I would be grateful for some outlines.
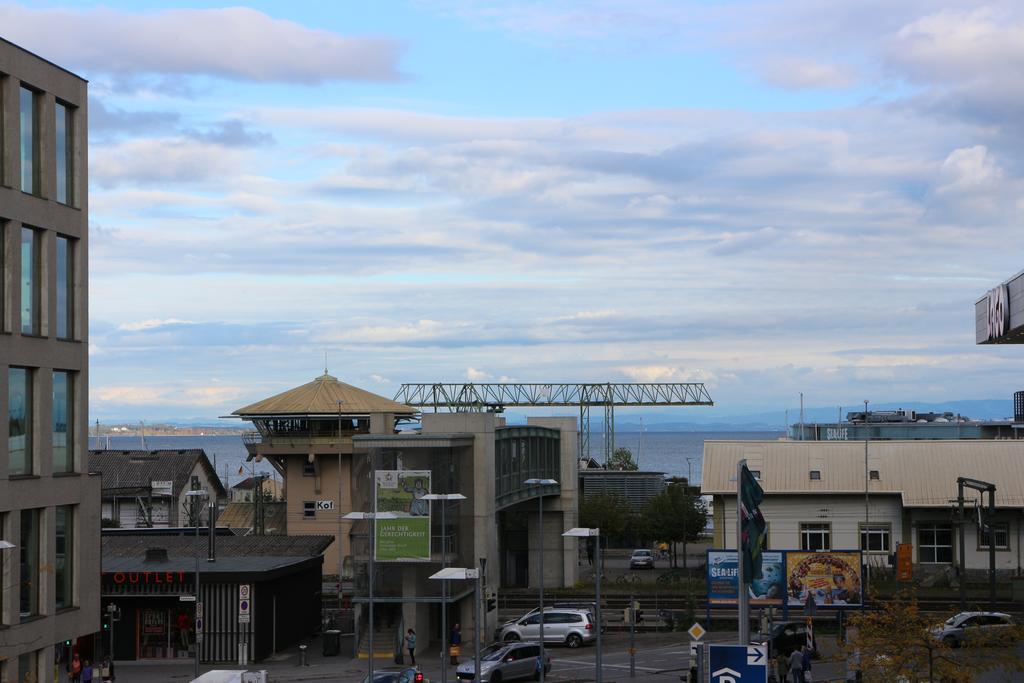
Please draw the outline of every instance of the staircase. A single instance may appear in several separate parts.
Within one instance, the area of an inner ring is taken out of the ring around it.
[[[374,659],[393,662],[397,644],[402,636],[402,626],[400,622],[388,626],[375,620],[374,637]],[[361,629],[357,651],[357,658],[362,659],[369,659],[369,630],[365,627]]]

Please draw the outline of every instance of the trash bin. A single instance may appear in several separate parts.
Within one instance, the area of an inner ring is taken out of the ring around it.
[[[323,646],[322,653],[324,657],[334,656],[338,656],[340,652],[340,640],[341,630],[332,630],[323,631]]]

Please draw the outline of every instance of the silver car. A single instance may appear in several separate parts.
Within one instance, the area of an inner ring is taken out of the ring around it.
[[[568,609],[546,608],[544,612],[544,643],[563,643],[572,649],[594,640],[596,636],[594,619],[588,609]],[[499,641],[540,641],[540,613],[535,611],[519,619],[506,623],[499,632]]]
[[[491,645],[481,652],[480,661],[481,670],[479,683],[497,683],[522,678],[539,678],[538,661],[540,654],[540,644],[528,642],[510,642]],[[474,661],[469,661],[458,666],[456,672],[458,681],[474,680]],[[551,667],[550,656],[545,652],[545,673],[549,672]]]
[[[996,636],[1013,627],[1013,619],[1009,614],[994,612],[962,612],[948,619],[939,627],[932,630],[933,636],[953,647],[959,647],[967,640]]]

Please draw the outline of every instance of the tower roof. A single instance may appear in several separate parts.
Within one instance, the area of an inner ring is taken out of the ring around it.
[[[234,411],[232,414],[244,417],[283,415],[339,415],[359,415],[377,413],[414,414],[415,409],[340,381],[326,372],[310,382],[270,397]]]

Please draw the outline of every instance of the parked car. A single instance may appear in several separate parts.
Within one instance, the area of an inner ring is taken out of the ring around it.
[[[393,668],[375,669],[373,679],[374,683],[429,683],[429,680],[415,667],[391,667]],[[369,676],[364,676],[363,683],[368,683]]]
[[[637,569],[644,568],[653,569],[655,565],[655,559],[651,550],[647,549],[635,549],[632,553],[630,560],[630,569]]]
[[[546,608],[544,612],[544,642],[549,643],[563,643],[572,649],[592,641],[596,637],[595,620],[588,609],[568,609]],[[516,641],[540,641],[540,611],[535,611],[516,620],[510,621],[503,625],[499,632],[499,640],[503,642]]]
[[[538,679],[537,660],[540,655],[540,645],[535,642],[510,642],[493,644],[481,651],[480,662],[480,683],[499,683],[520,678],[531,678]],[[475,663],[471,660],[458,666],[456,672],[457,679],[461,681],[474,679]],[[551,666],[550,655],[545,651],[545,673],[550,672]]]
[[[942,625],[932,630],[932,634],[938,639],[953,647],[960,647],[965,642],[975,639],[982,640],[987,636],[995,636],[1013,627],[1014,623],[1012,618],[1009,614],[994,612],[963,612],[955,615],[946,620]]]

